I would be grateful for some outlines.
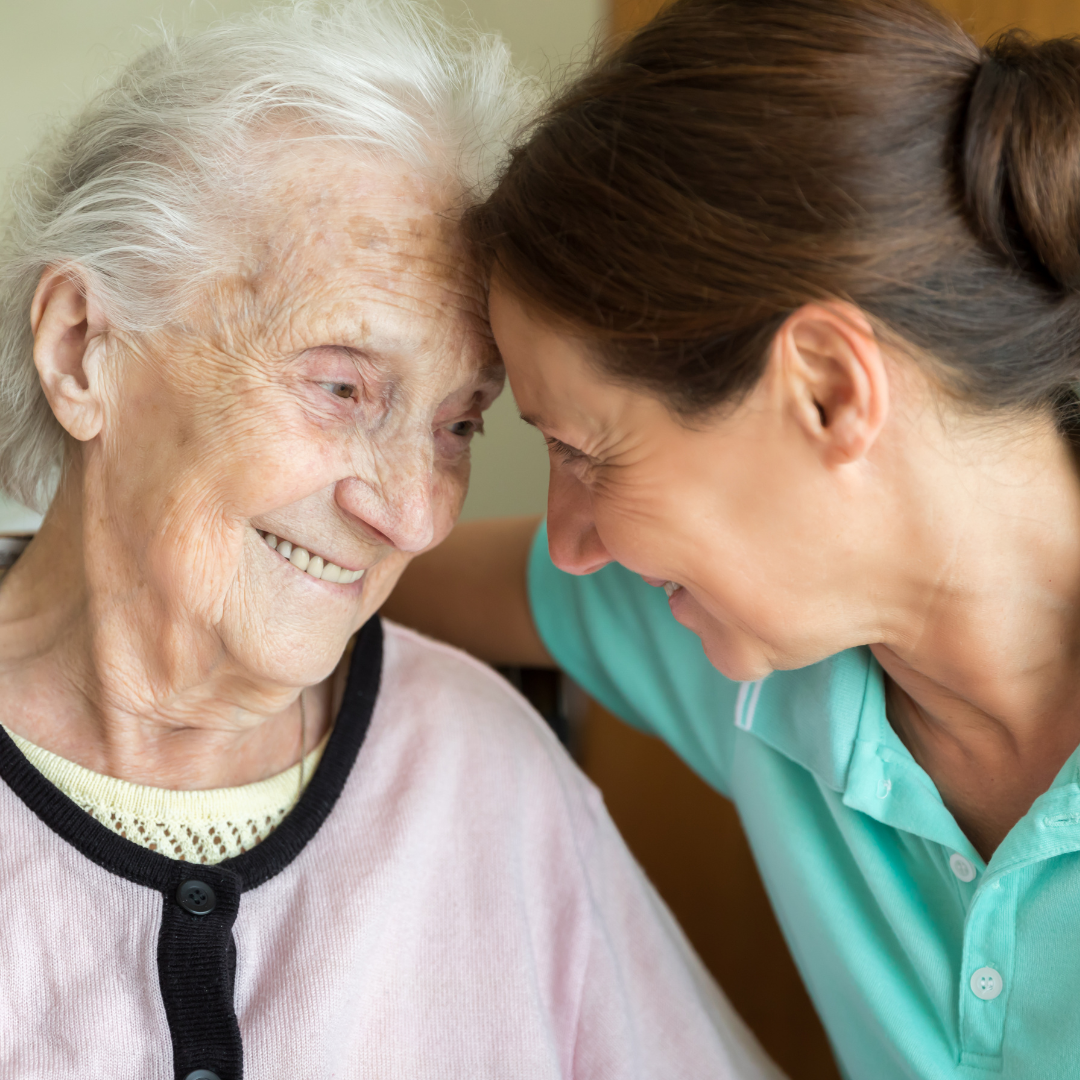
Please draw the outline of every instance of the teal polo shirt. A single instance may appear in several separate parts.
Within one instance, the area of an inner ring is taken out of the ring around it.
[[[1078,1080],[1080,1074],[1080,752],[1075,753],[986,864],[965,837],[926,772],[916,763],[886,720],[883,673],[867,648],[853,649],[801,670],[776,672],[752,684],[728,681],[708,663],[697,637],[673,620],[663,592],[616,564],[588,577],[569,576],[552,566],[542,528],[529,558],[530,603],[541,637],[560,666],[606,707],[630,723],[670,744],[697,773],[736,804],[783,932],[832,1041],[842,1072],[852,1080],[928,1080],[1001,1076],[1013,1080]]]

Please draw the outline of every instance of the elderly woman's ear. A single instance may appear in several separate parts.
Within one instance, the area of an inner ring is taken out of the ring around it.
[[[31,327],[35,338],[33,356],[43,390],[58,421],[72,437],[80,441],[92,440],[100,431],[103,419],[100,377],[106,324],[83,279],[69,268],[48,268],[42,275],[31,307]]]

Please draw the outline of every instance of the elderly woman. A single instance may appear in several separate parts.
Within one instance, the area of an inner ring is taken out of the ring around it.
[[[145,1080],[295,1077],[758,1077],[775,1075],[695,960],[619,840],[598,799],[535,715],[489,670],[374,616],[408,559],[447,534],[463,501],[470,440],[502,381],[485,323],[484,291],[456,226],[523,97],[497,41],[458,36],[411,5],[351,4],[318,16],[308,5],[280,8],[153,51],[134,63],[22,180],[4,250],[0,288],[0,480],[8,494],[34,501],[59,480],[42,528],[0,587],[0,851],[0,1074],[6,1077],[130,1076]]]

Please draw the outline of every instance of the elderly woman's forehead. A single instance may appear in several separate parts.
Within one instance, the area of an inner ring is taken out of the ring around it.
[[[283,253],[289,250],[360,252],[397,251],[417,258],[431,257],[439,249],[464,247],[454,207],[461,195],[451,184],[422,176],[402,162],[378,162],[332,146],[293,155],[268,179],[257,200],[251,232],[252,244]]]
[[[279,170],[252,204],[240,234],[241,266],[207,295],[213,326],[245,324],[259,336],[303,336],[321,323],[328,332],[332,323],[338,336],[349,337],[348,330],[401,315],[424,316],[442,323],[464,321],[482,336],[487,335],[486,291],[478,263],[472,256],[459,228],[455,193],[414,174],[403,166],[359,161],[356,155],[313,152]]]
[[[484,292],[478,267],[462,235],[455,206],[460,194],[410,172],[405,166],[359,161],[356,155],[311,152],[281,171],[274,181],[266,184],[251,211],[244,234],[241,276],[252,293],[270,297],[323,283],[337,289],[379,283],[467,297],[470,305],[482,300]]]

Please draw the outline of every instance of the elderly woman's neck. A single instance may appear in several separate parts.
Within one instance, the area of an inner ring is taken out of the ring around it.
[[[301,757],[301,710],[296,687],[253,676],[233,663],[222,643],[189,619],[176,618],[141,587],[136,567],[110,564],[107,522],[91,523],[69,475],[32,544],[4,577],[0,591],[0,696],[5,703],[0,722],[29,741],[95,771],[137,783],[180,789],[206,789],[254,782],[287,769]],[[303,749],[311,750],[324,734],[343,691],[343,669],[305,691],[306,733]]]

